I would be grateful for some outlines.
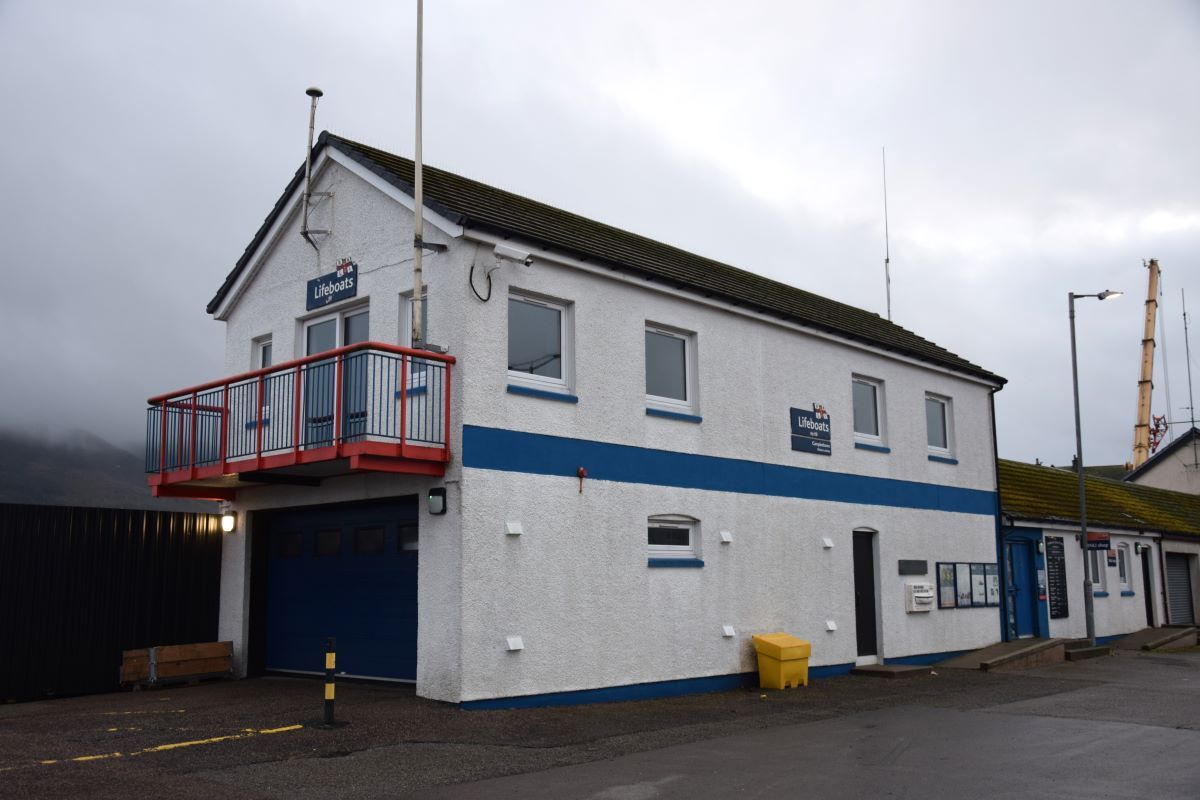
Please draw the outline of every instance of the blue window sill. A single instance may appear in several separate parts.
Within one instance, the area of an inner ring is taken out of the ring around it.
[[[1093,597],[1097,598],[1101,598],[1108,597],[1109,593],[1106,591],[1097,591],[1093,590]]]
[[[421,385],[419,386],[409,387],[404,393],[405,397],[410,397],[427,394],[427,385]],[[394,396],[398,399],[401,397],[402,391],[396,390]]]
[[[704,565],[704,561],[700,559],[690,558],[648,558],[647,566],[654,568],[702,568]]]
[[[941,456],[929,454],[927,457],[929,461],[934,462],[956,465],[959,463],[957,459],[950,457]]]
[[[695,415],[652,408],[646,408],[646,415],[676,420],[698,424],[702,422],[702,417]]]
[[[570,394],[536,389],[508,383],[507,388],[508,393],[575,404],[577,404],[579,400],[577,396]]]
[[[855,442],[853,446],[857,449],[865,450],[874,452],[887,453],[891,452],[889,447],[869,444],[859,442]]]
[[[1130,590],[1122,590],[1120,594],[1123,597],[1130,597],[1135,596],[1135,592]]]

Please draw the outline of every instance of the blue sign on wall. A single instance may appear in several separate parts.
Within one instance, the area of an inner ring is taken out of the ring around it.
[[[790,408],[791,430],[791,445],[793,450],[824,455],[831,455],[831,428],[829,415],[822,405],[814,403],[811,411],[795,408]]]
[[[315,310],[335,302],[357,296],[357,285],[358,273],[357,264],[347,257],[336,265],[335,271],[307,281],[307,310]]]

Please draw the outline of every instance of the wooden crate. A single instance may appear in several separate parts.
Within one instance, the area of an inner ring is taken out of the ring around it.
[[[161,646],[140,650],[124,651],[121,672],[121,683],[126,684],[155,685],[165,683],[190,681],[205,677],[216,677],[230,674],[232,670],[232,641],[181,645]]]

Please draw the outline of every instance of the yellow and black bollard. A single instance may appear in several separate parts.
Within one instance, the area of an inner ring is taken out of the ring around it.
[[[332,727],[335,723],[335,670],[336,662],[335,637],[328,637],[326,645],[325,670],[324,711],[324,725]]]

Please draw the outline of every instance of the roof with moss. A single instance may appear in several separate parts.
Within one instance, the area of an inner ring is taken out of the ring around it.
[[[1163,533],[1200,536],[1200,496],[1087,475],[1085,471],[1085,487],[1089,525]],[[998,463],[1000,501],[1003,513],[1018,519],[1079,523],[1078,479],[1076,473],[1058,468],[1029,464],[1001,459]]]
[[[1005,379],[875,314],[785,284],[427,165],[423,169],[424,205],[468,229],[522,237],[549,249],[556,250],[605,266],[639,275],[675,289],[715,298],[777,318],[878,347],[1001,385]],[[413,195],[413,161],[324,131],[314,148],[314,157],[325,147],[332,146],[401,191]],[[302,165],[246,250],[207,307],[214,314],[303,179]]]

